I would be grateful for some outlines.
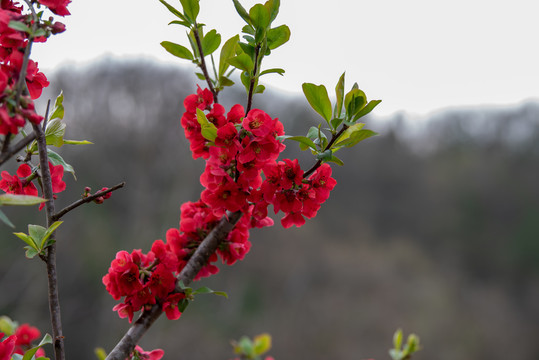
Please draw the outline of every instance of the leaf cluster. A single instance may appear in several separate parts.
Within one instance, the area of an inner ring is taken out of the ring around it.
[[[204,286],[194,290],[190,287],[185,286],[182,280],[179,281],[179,286],[184,294],[185,298],[181,300],[178,305],[178,310],[183,313],[191,301],[194,301],[196,295],[205,294],[213,294],[224,297],[228,299],[227,293],[222,291],[215,291],[209,288]]]
[[[420,350],[421,350],[420,341],[418,336],[414,334],[409,334],[406,344],[405,343],[403,347],[403,333],[401,329],[400,329],[395,332],[393,339],[393,343],[394,347],[388,351],[393,360],[407,360],[411,359],[412,354]]]
[[[317,85],[310,83],[303,83],[302,88],[305,96],[310,105],[325,121],[327,127],[322,128],[322,123],[309,129],[306,136],[282,136],[281,139],[287,139],[299,142],[300,150],[310,149],[320,162],[333,162],[343,166],[342,161],[333,154],[344,147],[353,147],[360,142],[378,134],[371,130],[364,129],[365,124],[357,121],[362,117],[370,113],[382,100],[374,100],[368,101],[364,92],[360,90],[358,84],[354,83],[351,90],[345,94],[345,72],[340,78],[335,88],[336,100],[333,106],[330,100],[327,89],[324,85]],[[326,135],[325,131],[331,133],[331,139]]]
[[[235,353],[245,359],[256,360],[262,359],[260,357],[271,349],[271,336],[266,333],[254,337],[252,340],[248,337],[244,336],[238,341],[233,341],[232,344]]]
[[[37,255],[45,255],[45,249],[53,244],[55,241],[51,236],[53,233],[62,223],[61,221],[56,221],[48,228],[43,227],[38,225],[28,225],[28,234],[22,233],[24,232],[14,233],[14,234],[29,245],[24,248],[26,251],[26,257],[30,259],[34,258]]]

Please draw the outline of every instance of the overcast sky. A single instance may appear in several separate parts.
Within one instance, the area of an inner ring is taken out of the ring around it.
[[[539,0],[455,0],[451,1],[419,0],[281,0],[281,9],[274,25],[287,24],[292,32],[291,40],[267,58],[264,67],[283,67],[286,71],[285,76],[267,75],[261,81],[268,86],[299,94],[303,82],[325,84],[328,89],[333,89],[341,73],[347,71],[347,89],[356,81],[370,99],[383,99],[376,111],[377,115],[388,115],[400,111],[413,115],[423,115],[442,108],[465,105],[514,105],[526,100],[539,98]],[[187,45],[184,29],[167,23],[175,18],[156,0],[73,0],[69,7],[72,15],[64,19],[68,28],[66,32],[53,38],[45,45],[37,44],[34,49],[34,57],[45,71],[64,65],[84,64],[105,56],[128,58],[143,57],[191,68],[190,64],[168,54],[159,44],[163,39]],[[214,28],[223,35],[223,42],[241,29],[243,22],[236,14],[231,0],[201,0],[200,20],[207,25],[207,30]],[[258,1],[240,0],[247,9]],[[170,4],[180,7],[179,0],[169,0]]]

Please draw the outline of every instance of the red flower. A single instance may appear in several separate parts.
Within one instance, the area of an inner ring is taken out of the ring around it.
[[[249,112],[248,116],[244,118],[243,122],[243,126],[246,130],[251,132],[255,137],[264,137],[268,135],[273,129],[273,124],[274,122],[269,115],[268,115],[263,111],[258,109],[254,109]]]
[[[64,169],[62,165],[60,164],[55,166],[50,162],[49,161],[49,166],[51,174],[52,185],[53,191],[54,193],[58,193],[63,191],[66,189],[66,185],[64,181],[62,180],[64,173]]]
[[[4,340],[0,342],[0,360],[10,360],[14,350],[17,339],[15,335],[11,335]],[[4,337],[4,333],[0,333],[0,340]]]
[[[14,194],[29,195],[37,196],[38,194],[37,188],[35,186],[31,181],[27,181],[26,178],[32,174],[32,170],[28,164],[25,163],[20,165],[17,171],[17,175],[11,176],[6,170],[1,173],[2,180],[0,180],[0,188],[8,193]]]
[[[197,94],[193,94],[186,97],[184,101],[184,105],[187,112],[191,113],[196,114],[196,109],[198,108],[202,110],[209,110],[213,102],[213,95],[210,90],[206,89],[201,90],[200,86],[197,86]]]
[[[181,313],[178,308],[179,302],[186,297],[185,296],[185,295],[181,293],[176,293],[168,296],[165,300],[163,304],[163,309],[165,312],[168,319],[173,320],[180,318],[181,314]]]
[[[331,190],[335,187],[336,183],[337,183],[335,179],[331,177],[332,171],[328,163],[324,163],[313,173],[309,179],[311,183],[312,187],[315,191],[316,195],[316,200],[319,204],[325,202],[328,198]]]
[[[28,65],[26,77],[26,81],[29,92],[32,99],[36,99],[40,97],[42,92],[43,88],[48,86],[49,82],[46,77],[41,71],[39,73],[38,64],[32,60],[28,61]]]
[[[62,16],[70,15],[70,13],[67,9],[67,5],[72,1],[70,0],[39,0],[39,3],[48,7],[51,11],[57,15]]]
[[[145,351],[139,346],[137,345],[135,348],[135,352],[139,353],[138,354],[138,358],[142,360],[160,360],[164,355],[164,351],[161,349],[156,349],[149,352]]]
[[[288,214],[283,218],[281,219],[281,223],[284,228],[288,228],[292,226],[293,225],[297,225],[295,226],[300,227],[305,224],[305,220],[301,214],[302,213],[293,212]]]
[[[21,324],[16,330],[15,335],[17,339],[15,345],[18,346],[30,346],[32,342],[40,337],[41,335],[40,331],[35,327],[33,327],[28,324]]]

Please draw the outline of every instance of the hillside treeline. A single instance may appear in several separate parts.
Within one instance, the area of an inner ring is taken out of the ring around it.
[[[366,121],[381,134],[348,151],[342,150],[345,167],[333,167],[338,184],[317,217],[299,229],[282,230],[277,218],[275,227],[252,232],[252,252],[241,262],[201,284],[229,293],[229,299],[209,295],[198,297],[178,322],[160,319],[143,340],[143,348],[164,348],[167,359],[232,359],[230,340],[243,336],[271,332],[275,359],[386,359],[393,331],[399,328],[419,334],[424,347],[416,359],[533,360],[539,358],[539,106],[531,102],[510,108],[486,109],[457,109],[440,112],[420,125],[403,114],[382,122],[373,116]],[[77,182],[67,173],[68,190],[58,196],[59,208],[79,198],[86,185],[95,190],[124,181],[126,185],[102,205],[91,204],[67,215],[59,233],[59,280],[68,359],[94,359],[93,350],[98,345],[110,350],[129,325],[112,312],[114,303],[100,282],[117,250],[139,248],[147,252],[153,239],[164,238],[167,228],[178,226],[181,202],[197,200],[201,189],[198,179],[204,163],[193,160],[179,123],[183,98],[196,90],[190,71],[148,63],[106,61],[90,67],[66,68],[56,73],[46,95],[54,99],[61,89],[65,94],[67,138],[91,140],[95,145],[63,148],[59,151],[76,170]],[[6,227],[0,229],[0,313],[49,331],[44,266],[37,260],[29,261],[23,257],[23,243]],[[255,104],[283,122],[289,134],[304,134],[317,119],[303,98],[271,93],[255,99]],[[4,210],[22,232],[28,222],[42,224],[43,214],[32,208]],[[285,157],[299,157],[304,169],[314,161],[293,143],[288,143]],[[244,101],[244,91],[232,91],[223,98],[225,106]]]

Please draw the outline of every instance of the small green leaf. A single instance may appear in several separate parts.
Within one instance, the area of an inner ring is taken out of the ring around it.
[[[220,45],[221,41],[221,35],[216,32],[218,31],[214,30],[211,30],[203,37],[202,42],[202,50],[204,54],[205,55],[209,55],[215,51],[216,50],[217,50]]]
[[[254,339],[254,344],[253,349],[256,356],[261,355],[265,353],[271,349],[271,337],[269,334],[265,333],[257,336]]]
[[[195,74],[197,77],[199,79],[203,81],[207,80],[206,79],[206,78],[203,73],[196,72]]]
[[[38,250],[38,246],[37,245],[32,238],[32,237],[24,233],[20,232],[19,233],[15,233],[13,234],[22,240],[26,243],[32,248]]]
[[[28,259],[32,259],[39,254],[39,251],[32,247],[28,246],[27,246],[23,248],[26,250],[25,255]]]
[[[175,25],[180,25],[185,27],[190,28],[191,24],[189,22],[185,21],[174,20],[174,21],[169,22],[168,25],[177,24]]]
[[[189,304],[189,301],[185,298],[181,300],[180,301],[178,304],[178,310],[183,313]]]
[[[213,123],[209,122],[206,116],[203,111],[197,108],[197,120],[201,126],[201,133],[204,138],[212,142],[216,140],[217,134],[217,129],[215,125]]]
[[[61,221],[56,221],[49,227],[43,235],[42,239],[41,240],[41,249],[42,251],[45,247],[50,245],[47,241],[55,230],[64,222]]]
[[[10,318],[7,316],[0,316],[0,332],[5,334],[3,335],[8,336],[10,336],[14,334],[18,326],[17,322],[15,322]]]
[[[331,157],[324,161],[328,162],[332,162],[337,164],[341,166],[345,165],[344,164],[344,162],[340,159],[338,158],[334,155],[331,156]]]
[[[346,111],[349,119],[353,119],[356,114],[365,106],[366,102],[366,96],[364,92],[359,89],[353,89],[346,94],[344,102]]]
[[[228,59],[229,59],[235,56],[235,50],[237,45],[239,41],[239,35],[235,35],[226,41],[223,46],[220,53],[219,68],[219,77],[222,77],[226,72],[229,66]]]
[[[60,155],[53,151],[49,149],[47,149],[48,156],[49,160],[52,164],[56,166],[58,165],[62,165],[64,169],[64,171],[66,171],[72,174],[76,181],[76,179],[75,172],[72,166],[66,163],[65,161]]]
[[[340,78],[336,86],[335,90],[336,94],[336,98],[337,100],[335,105],[334,114],[333,114],[335,118],[339,118],[341,114],[343,104],[344,96],[345,74],[346,73],[343,73]],[[336,127],[333,128],[336,129]]]
[[[401,349],[402,346],[403,334],[401,329],[398,329],[395,333],[393,337],[393,343],[394,349]]]
[[[251,20],[249,16],[249,15],[245,9],[240,3],[238,0],[233,0],[233,4],[234,4],[236,10],[242,19],[248,23],[246,24],[252,24]]]
[[[199,13],[200,8],[199,4],[199,0],[180,0],[181,3],[186,17],[194,23]]]
[[[64,138],[63,142],[65,146],[65,144],[74,145],[86,145],[93,144],[92,142],[85,140],[65,140]]]
[[[290,38],[291,33],[289,28],[285,24],[280,26],[269,30],[267,36],[267,40],[269,49],[272,50],[277,48],[287,42]]]
[[[99,360],[105,360],[107,355],[104,349],[102,348],[96,348],[94,351],[95,354],[98,359]]]
[[[60,147],[64,145],[63,138],[65,134],[65,130],[66,124],[62,122],[61,118],[55,118],[47,124],[47,127],[45,131],[47,145],[52,145],[58,147]]]
[[[222,291],[214,291],[213,294],[215,295],[224,297],[228,299],[228,294],[226,292]]]
[[[242,32],[246,34],[252,35],[253,36],[255,35],[255,31],[253,27],[250,25],[246,25],[242,28]]]
[[[364,107],[354,116],[353,121],[355,121],[364,116],[370,113],[382,100],[372,100]]]
[[[284,76],[285,70],[280,68],[271,68],[273,69],[268,69],[263,71],[258,75],[261,76],[266,74],[275,73],[276,73],[282,76]]]
[[[64,97],[63,92],[62,90],[58,96],[57,96],[53,110],[50,116],[49,115],[49,119],[63,119],[64,115],[64,108],[63,103]],[[47,127],[49,126],[48,124]]]
[[[50,344],[52,343],[52,339],[50,335],[46,334],[38,346],[36,346],[26,351],[23,357],[23,360],[31,360],[39,349],[40,348],[46,344]]]
[[[190,50],[183,46],[178,44],[167,41],[164,41],[160,43],[165,49],[167,51],[171,54],[175,56],[183,59],[192,60],[194,59],[194,57]]]
[[[248,72],[252,72],[254,68],[254,64],[251,58],[246,54],[244,53],[237,56],[230,58],[227,60],[229,64],[241,70]]]
[[[318,150],[316,145],[310,138],[303,136],[294,136],[284,135],[278,137],[279,140],[283,139],[284,140],[291,140],[296,141],[305,146],[307,147],[303,148],[301,149],[304,150],[308,147],[314,150]]]
[[[318,113],[329,123],[332,114],[331,105],[327,91],[324,85],[317,85],[309,83],[303,83],[302,87],[305,95],[312,108]]]
[[[12,29],[30,34],[31,33],[31,29],[25,24],[24,23],[12,20],[11,20],[8,25],[11,29]]]
[[[265,86],[263,85],[257,85],[254,91],[255,94],[262,94],[265,90]]]
[[[8,226],[12,228],[15,228],[15,226],[4,213],[0,210],[0,221],[1,221]]]
[[[38,204],[48,201],[40,197],[28,195],[10,194],[2,194],[0,197],[0,205],[5,206],[13,205],[20,206],[29,206]]]
[[[257,29],[265,29],[269,26],[270,22],[270,14],[268,10],[264,5],[260,4],[255,4],[249,11],[249,16],[251,20],[251,24]]]
[[[328,149],[323,152],[318,154],[317,157],[318,160],[324,161],[328,161],[333,157],[333,153],[331,149]]]
[[[223,76],[222,75],[219,79],[219,84],[220,82],[221,86],[227,87],[235,85],[234,84],[234,82],[227,77]]]
[[[185,22],[188,23],[186,17],[178,10],[170,5],[165,1],[163,0],[159,0],[170,12]],[[189,27],[188,25],[187,27]]]
[[[269,0],[263,5],[267,8],[270,15],[270,23],[274,21],[277,16],[279,12],[280,2],[280,0]]]

